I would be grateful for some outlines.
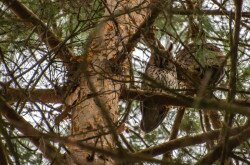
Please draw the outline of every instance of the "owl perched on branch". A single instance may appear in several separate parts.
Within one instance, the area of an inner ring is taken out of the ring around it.
[[[225,73],[225,62],[226,58],[222,52],[218,47],[213,44],[209,43],[203,44],[189,44],[183,49],[178,52],[176,56],[176,62],[180,65],[176,67],[177,73],[177,77],[180,82],[179,87],[189,89],[194,89],[195,93],[187,93],[191,95],[198,94],[198,97],[211,98],[213,94],[213,87],[217,85],[222,79]],[[213,110],[210,110],[203,114],[209,120],[208,124],[211,123],[214,128],[220,128],[221,124],[219,118],[220,118],[218,112]],[[188,70],[188,74],[184,71]]]
[[[145,72],[145,78],[142,85],[142,89],[151,90],[154,92],[164,92],[164,87],[171,88],[176,88],[177,84],[177,77],[175,67],[171,61],[173,61],[172,51],[172,44],[170,44],[166,51],[160,42],[155,39],[153,34],[151,33],[147,40],[147,44],[150,48],[151,52],[151,56],[147,64]],[[161,124],[168,112],[170,107],[158,104],[156,100],[148,99],[142,101],[141,106],[142,119],[140,125],[142,130],[147,133],[150,132],[156,128]],[[163,50],[165,51],[160,51]]]

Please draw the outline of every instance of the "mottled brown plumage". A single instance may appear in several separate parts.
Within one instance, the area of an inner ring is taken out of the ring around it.
[[[147,64],[145,72],[145,79],[142,86],[143,89],[155,91],[159,92],[164,92],[163,88],[162,87],[164,86],[170,88],[175,88],[177,84],[177,77],[175,67],[173,63],[170,61],[173,61],[173,57],[171,52],[172,46],[172,44],[165,53],[160,55],[154,50],[163,46],[159,44],[161,43],[155,43],[155,48],[151,48],[151,56],[148,63]],[[162,105],[160,105],[154,100],[148,99],[143,101],[142,100],[141,107],[142,118],[141,123],[141,129],[146,133],[150,132],[156,128],[161,124],[168,112],[170,107]]]
[[[178,52],[176,56],[176,61],[180,67],[177,67],[177,77],[180,82],[179,87],[183,88],[194,89],[195,93],[187,93],[191,95],[198,94],[199,97],[208,98],[212,98],[213,87],[220,82],[224,75],[225,69],[224,70],[225,57],[219,48],[213,44],[209,43],[199,45],[195,44],[189,44],[183,49]],[[210,121],[214,128],[218,128],[221,126],[220,121],[219,115],[217,111],[210,110],[205,112],[203,116],[207,117],[209,116]]]
[[[201,85],[201,80],[205,78],[205,77],[210,71],[211,75],[209,78],[208,82],[209,86],[217,84],[220,81],[224,74],[224,70],[223,63],[225,61],[225,57],[219,48],[214,45],[214,44],[207,43],[202,45],[190,44],[188,45],[183,49],[177,53],[176,58],[176,62],[180,65],[182,69],[187,70],[191,73],[190,78],[187,77],[180,68],[177,67],[177,71],[178,79],[185,83],[185,86],[192,87],[194,87],[194,84],[197,83]],[[197,82],[192,82],[195,81]]]

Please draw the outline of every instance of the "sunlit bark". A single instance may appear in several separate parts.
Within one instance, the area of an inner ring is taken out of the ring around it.
[[[139,1],[135,0],[125,1],[118,1],[110,0],[103,4],[106,7],[104,15],[108,15],[109,19],[103,21],[97,26],[96,30],[93,34],[93,39],[85,59],[79,65],[82,70],[81,74],[79,76],[79,84],[72,94],[66,98],[66,104],[72,107],[72,134],[71,138],[75,140],[83,140],[84,143],[90,144],[107,149],[111,149],[113,150],[118,146],[118,152],[122,152],[121,146],[119,143],[116,131],[117,127],[118,110],[118,106],[121,84],[113,81],[112,79],[124,79],[124,75],[126,72],[126,60],[123,66],[124,67],[120,68],[121,64],[117,64],[114,62],[117,58],[118,54],[128,42],[129,38],[136,32],[147,16],[146,9],[139,9],[148,5],[148,1]],[[114,160],[106,156],[95,153],[87,152],[76,147],[70,147],[73,156],[71,157],[73,162],[80,162],[84,164],[92,163],[114,164]],[[88,98],[87,97],[95,92],[95,97]],[[113,15],[118,15],[123,12],[127,12],[115,18]],[[137,8],[137,12],[131,12],[135,7]],[[114,65],[119,65],[119,67],[114,67]]]

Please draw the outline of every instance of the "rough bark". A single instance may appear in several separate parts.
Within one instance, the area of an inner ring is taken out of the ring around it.
[[[28,26],[36,27],[36,32],[40,38],[51,50],[56,52],[56,58],[62,59],[69,72],[70,86],[74,86],[74,88],[69,88],[72,92],[67,96],[65,101],[66,107],[70,107],[72,111],[72,140],[80,140],[84,141],[88,144],[106,149],[113,149],[117,146],[119,147],[118,137],[117,139],[115,122],[118,116],[118,105],[120,90],[120,84],[112,82],[114,78],[118,78],[112,69],[113,63],[117,57],[118,53],[122,52],[124,47],[128,44],[128,40],[137,32],[136,39],[140,37],[139,27],[143,24],[149,13],[145,7],[149,4],[148,1],[133,0],[127,1],[115,1],[113,0],[103,1],[105,11],[104,15],[109,19],[103,19],[94,32],[93,40],[89,46],[87,54],[78,58],[74,56],[71,52],[54,33],[47,29],[47,26],[35,14],[19,1],[1,0],[5,5],[12,10],[13,13],[21,19],[25,21]],[[101,155],[96,156],[95,152],[89,153],[77,147],[69,145],[70,151],[68,164],[86,164],[90,163],[101,164],[113,164],[114,161]],[[94,93],[94,97],[88,97]],[[105,137],[100,134],[108,134]],[[93,135],[98,138],[92,138]]]
[[[78,84],[77,88],[67,97],[65,102],[67,106],[74,107],[72,110],[72,126],[71,139],[76,140],[81,140],[88,144],[110,150],[114,150],[118,146],[118,153],[122,153],[121,145],[119,143],[116,131],[116,123],[118,116],[118,106],[121,84],[113,81],[113,79],[122,79],[126,70],[126,66],[123,67],[119,73],[120,68],[112,67],[116,65],[114,62],[117,57],[117,55],[127,43],[130,37],[136,32],[147,16],[146,9],[138,9],[137,12],[130,12],[130,9],[144,7],[149,3],[146,1],[139,1],[135,0],[125,1],[117,1],[109,0],[105,3],[104,1],[105,11],[105,15],[110,15],[110,18],[101,22],[94,33],[93,39],[89,47],[86,57],[79,66],[82,71],[78,77],[81,77],[76,81]],[[72,154],[70,164],[75,164],[79,163],[84,164],[114,164],[114,160],[106,156],[85,151],[77,147],[69,146]],[[116,17],[112,16],[122,11],[127,11],[127,13]],[[95,97],[88,98],[87,97],[95,92]]]

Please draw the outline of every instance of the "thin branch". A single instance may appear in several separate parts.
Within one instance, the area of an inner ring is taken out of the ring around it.
[[[4,129],[4,120],[2,119],[2,115],[0,118],[0,131],[6,142],[7,147],[8,145],[9,153],[13,156],[14,160],[14,161],[16,165],[20,165],[19,156],[16,150],[15,151],[15,146],[11,140],[11,138],[9,134],[6,129],[5,127]]]
[[[141,36],[148,28],[152,26],[155,20],[158,16],[160,14],[161,8],[160,10],[159,6],[161,2],[161,1],[156,2],[158,3],[154,3],[149,6],[149,9],[151,13],[140,26],[139,26],[137,31],[130,37],[127,43],[122,50],[117,53],[118,55],[115,61],[117,64],[121,63],[125,60],[126,56],[127,55],[131,53],[134,49],[134,48],[139,40]]]
[[[8,89],[4,89],[0,90],[0,91],[4,96],[5,99],[10,103],[15,102],[19,100],[28,100],[34,102],[52,103],[63,103],[63,99],[59,93],[58,95],[54,89],[35,89],[32,91],[28,90],[25,95],[24,90],[20,89],[6,88]]]
[[[250,137],[250,128],[247,128],[237,135],[233,136],[234,137],[229,138],[227,145],[228,145],[228,150],[231,150],[238,146],[249,139]],[[197,165],[210,165],[214,163],[221,155],[223,147],[223,146],[221,143],[215,147],[213,151],[209,153],[203,158],[197,162]]]
[[[69,139],[61,138],[56,141],[79,148],[83,150],[95,151],[111,157],[118,160],[119,163],[122,164],[134,163],[144,161],[144,162],[155,163],[163,165],[187,165],[183,163],[174,163],[160,160],[150,157],[140,154],[125,153],[124,151],[123,155],[121,155],[117,152],[112,151],[110,150],[106,150],[102,148],[97,147],[83,143],[80,141],[73,141]],[[124,159],[125,158],[127,159]]]
[[[204,15],[221,16],[229,16],[231,14],[235,15],[235,12],[233,12],[225,10],[189,10],[181,8],[174,8],[170,11],[172,14],[179,15]],[[242,12],[242,17],[250,18],[250,12]]]
[[[153,156],[156,156],[167,152],[170,151],[181,148],[191,146],[208,142],[218,139],[218,138],[220,134],[220,130],[214,130],[212,131],[200,134],[193,136],[188,136],[176,139],[159,145],[142,150],[136,153],[139,154],[145,154]],[[229,130],[230,135],[237,135],[237,136],[244,135],[245,132],[245,137],[250,137],[250,132],[249,123],[246,124],[246,125],[239,127],[234,128]],[[236,134],[240,133],[239,135]]]
[[[235,98],[236,92],[237,73],[238,53],[238,48],[240,31],[241,13],[243,0],[236,0],[234,1],[236,10],[235,17],[235,24],[234,33],[231,42],[231,47],[230,55],[231,65],[229,85],[230,89],[228,94],[228,98],[227,99],[229,103],[233,102]],[[227,112],[225,114],[224,125],[222,131],[222,139],[221,137],[222,146],[221,163],[222,165],[224,164],[226,159],[229,152],[227,144],[228,142],[228,127],[231,127],[233,122],[233,117],[234,115]]]
[[[5,148],[3,144],[2,145],[2,141],[0,141],[0,164],[2,165],[6,165],[10,164],[6,162],[8,162],[7,159],[8,161],[7,156],[7,155],[5,151],[7,151],[3,148]]]
[[[152,93],[152,91],[147,91],[131,89],[130,90],[126,90],[122,91],[120,99],[127,99],[142,100],[149,99],[149,98],[155,101],[156,103],[166,105],[180,106],[207,109],[215,109],[228,111],[230,113],[239,113],[248,116],[250,116],[250,107],[249,109],[250,102],[248,101],[234,101],[234,104],[229,104],[224,100],[219,101],[200,98],[195,97],[195,98],[183,96],[182,97],[178,97],[171,95],[159,93]],[[195,105],[193,104],[197,102],[198,99],[199,101],[200,105]],[[248,105],[246,106],[239,106],[241,105]]]
[[[21,19],[29,26],[36,27],[35,31],[43,42],[50,48],[50,50],[54,52],[58,58],[62,59],[66,67],[70,63],[74,55],[64,44],[65,44],[56,34],[52,32],[44,22],[34,13],[24,5],[20,2],[16,0],[0,0],[9,8],[10,8],[13,13]]]
[[[31,124],[27,122],[24,118],[17,114],[15,110],[11,108],[11,106],[6,103],[5,99],[1,96],[0,97],[0,111],[3,116],[8,120],[11,125],[12,125],[22,133],[26,136],[29,136],[29,138],[36,147],[39,148],[46,158],[47,158],[53,162],[55,162],[56,165],[61,165],[64,160],[62,156],[57,149],[53,147],[50,143],[43,139],[43,133],[35,129]],[[43,142],[42,146],[41,144],[41,139]]]

